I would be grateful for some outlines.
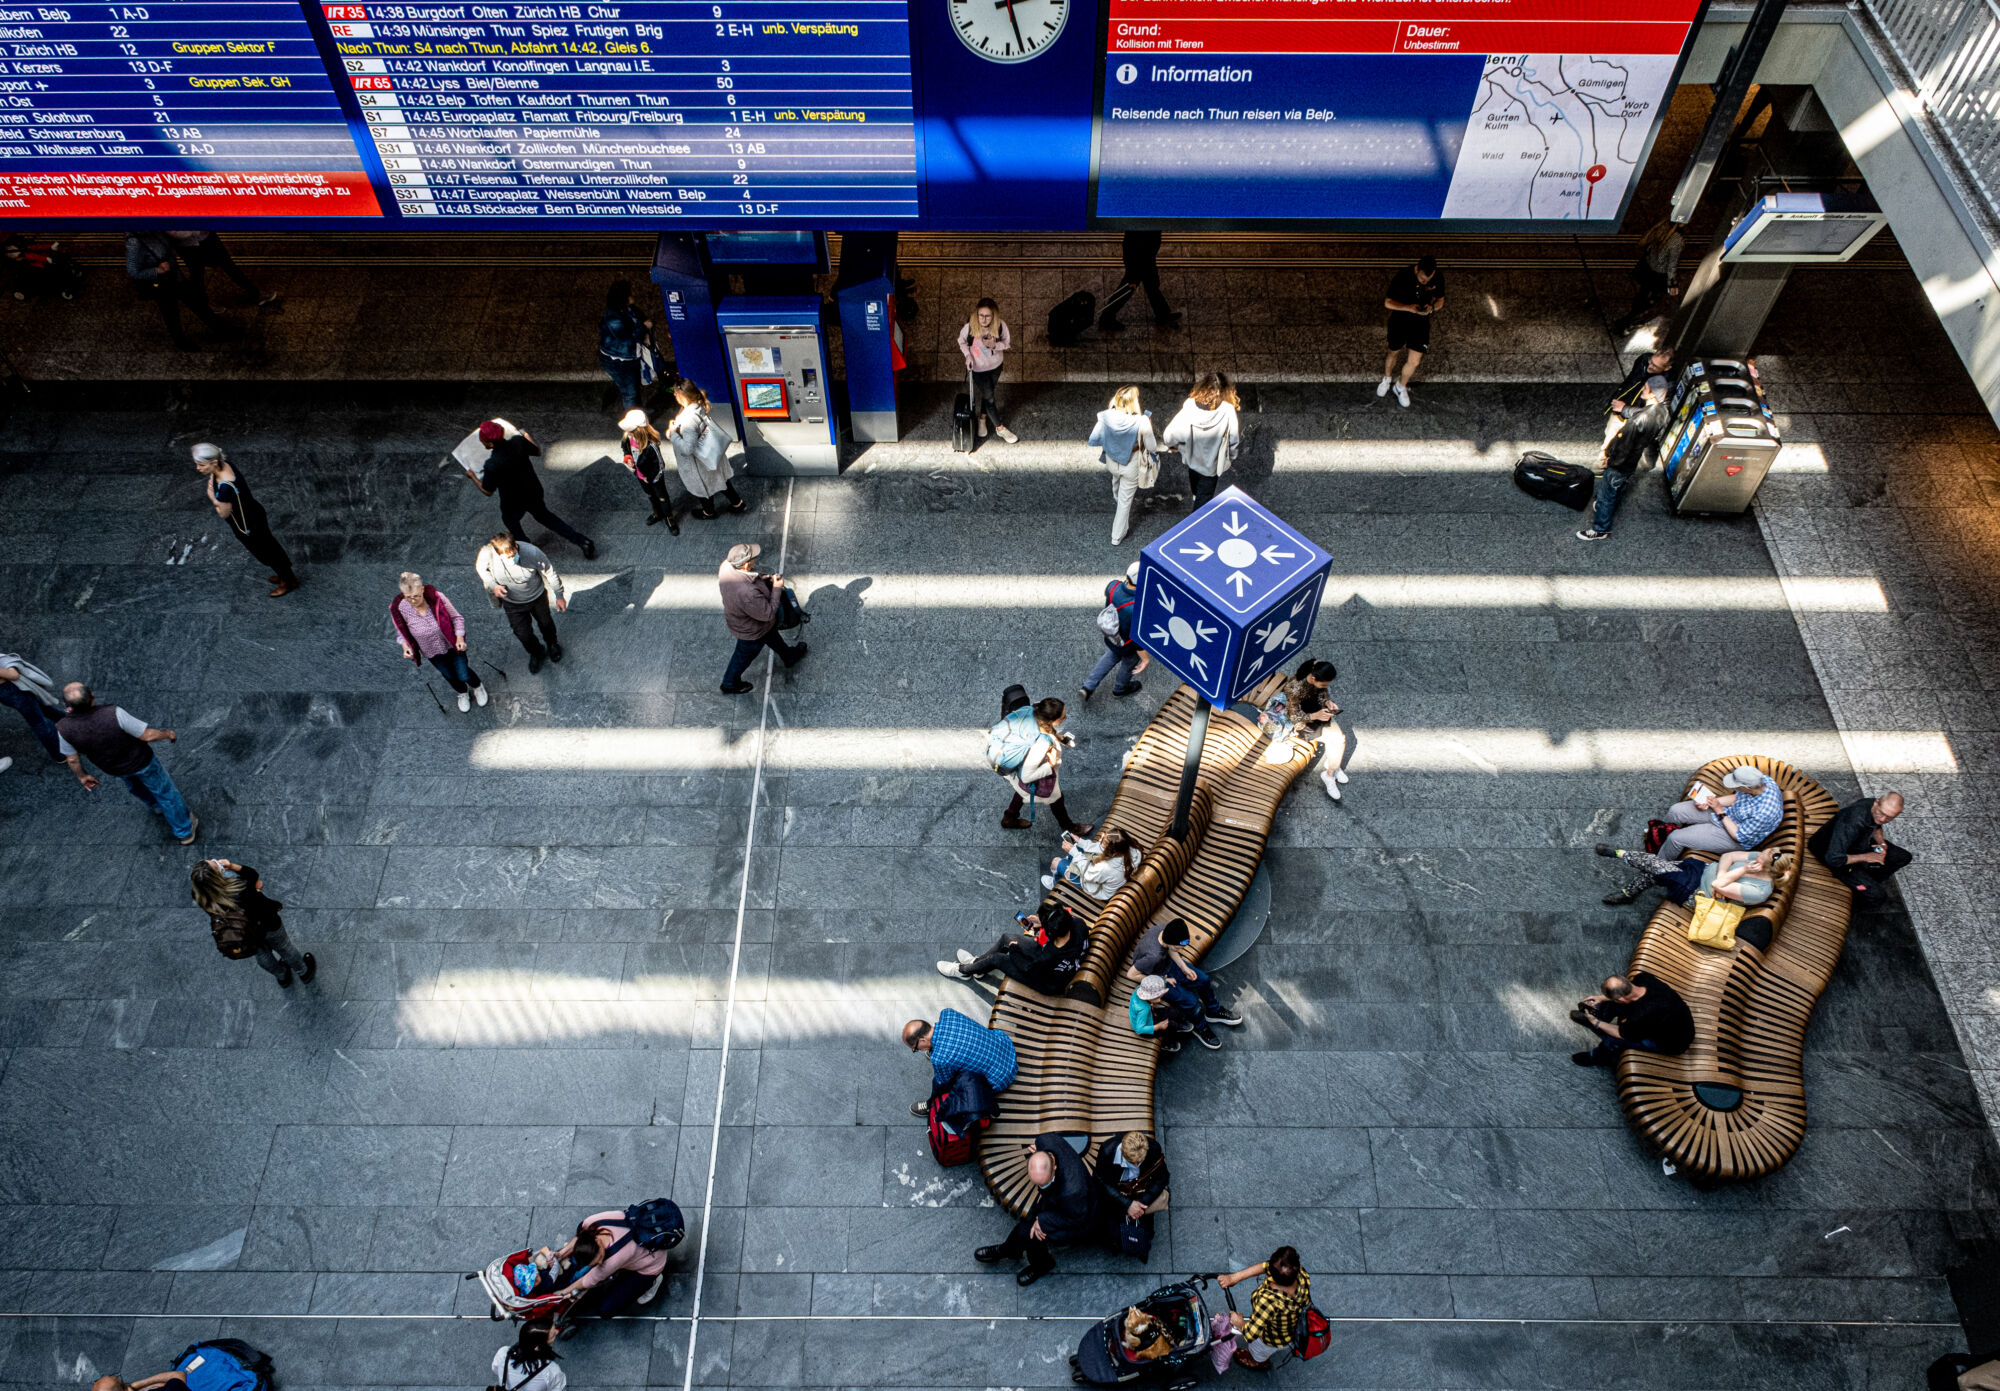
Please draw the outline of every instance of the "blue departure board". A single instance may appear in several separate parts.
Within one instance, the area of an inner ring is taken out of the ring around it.
[[[0,5],[0,214],[9,218],[182,217],[192,223],[235,217],[379,218],[380,209],[320,49],[296,0],[147,0],[147,3]]]

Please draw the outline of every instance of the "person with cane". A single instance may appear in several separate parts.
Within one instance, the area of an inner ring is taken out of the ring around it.
[[[427,658],[457,693],[458,710],[468,713],[474,700],[483,708],[489,701],[487,690],[469,664],[464,620],[449,599],[415,572],[403,572],[399,579],[399,593],[390,603],[391,624],[405,658],[416,664]]]

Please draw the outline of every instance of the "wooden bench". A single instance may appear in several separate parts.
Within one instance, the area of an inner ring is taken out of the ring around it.
[[[1804,1039],[1813,1007],[1837,964],[1845,939],[1852,893],[1806,850],[1806,839],[1839,810],[1833,798],[1812,779],[1782,761],[1756,756],[1714,760],[1690,778],[1716,788],[1729,768],[1748,762],[1776,780],[1785,795],[1785,819],[1764,844],[1792,852],[1795,874],[1766,904],[1746,911],[1745,921],[1763,915],[1774,927],[1767,947],[1741,937],[1730,952],[1696,945],[1686,935],[1692,907],[1666,902],[1653,914],[1632,956],[1630,970],[1647,970],[1682,994],[1694,1016],[1696,1041],[1686,1053],[1672,1057],[1626,1049],[1618,1057],[1615,1070],[1621,1106],[1634,1129],[1689,1176],[1715,1182],[1767,1175],[1787,1162],[1805,1136],[1806,1110],[1802,1070]]]
[[[1019,1216],[1035,1192],[1026,1177],[1026,1158],[1036,1135],[1049,1131],[1089,1137],[1091,1154],[1104,1137],[1133,1130],[1154,1132],[1154,1079],[1161,1045],[1133,1034],[1128,1021],[1128,999],[1138,979],[1129,964],[1132,946],[1147,925],[1177,916],[1187,919],[1192,954],[1198,958],[1229,924],[1257,869],[1276,809],[1300,772],[1314,760],[1313,745],[1283,739],[1273,762],[1267,760],[1268,738],[1252,721],[1230,710],[1212,714],[1187,845],[1164,837],[1172,799],[1138,875],[1097,913],[1085,969],[1099,973],[1067,999],[1044,996],[1010,979],[1003,983],[989,1023],[1012,1036],[1020,1063],[1017,1081],[1000,1097],[1000,1113],[980,1143],[982,1175],[1002,1207]],[[1162,709],[1154,724],[1178,721],[1180,745],[1172,752],[1176,788],[1194,694],[1183,686]],[[1220,759],[1212,777],[1206,752],[1221,740]],[[1150,791],[1125,805],[1151,803]],[[1135,752],[1151,747],[1143,735]]]

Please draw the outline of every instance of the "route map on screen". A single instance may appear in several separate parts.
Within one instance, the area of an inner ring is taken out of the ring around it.
[[[1637,0],[1620,7],[1555,0],[1109,0],[1094,215],[1108,219],[1449,219],[1515,221],[1614,221],[1619,217],[1664,107],[1701,0]]]

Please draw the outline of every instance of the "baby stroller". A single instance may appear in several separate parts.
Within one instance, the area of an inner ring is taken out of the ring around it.
[[[536,1251],[524,1250],[494,1259],[484,1269],[467,1274],[465,1280],[479,1280],[491,1304],[490,1317],[494,1322],[509,1318],[516,1323],[539,1319],[549,1320],[560,1334],[567,1326],[577,1300],[586,1290],[564,1283],[561,1275],[572,1272],[552,1272],[535,1267]],[[536,1278],[530,1284],[527,1270],[536,1269]],[[528,1283],[528,1293],[521,1287]]]
[[[1119,1386],[1164,1384],[1166,1391],[1185,1391],[1197,1385],[1208,1359],[1210,1320],[1200,1292],[1209,1282],[1208,1277],[1198,1276],[1161,1288],[1092,1327],[1084,1336],[1076,1354],[1070,1358],[1072,1382],[1082,1385]],[[1154,1360],[1138,1361],[1124,1345],[1120,1333],[1130,1306],[1154,1316],[1173,1343],[1172,1349]]]

